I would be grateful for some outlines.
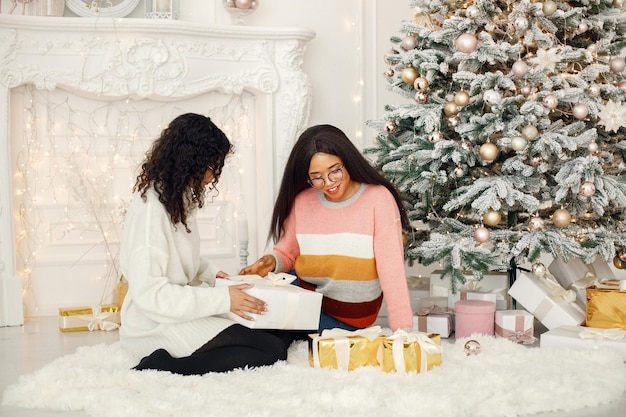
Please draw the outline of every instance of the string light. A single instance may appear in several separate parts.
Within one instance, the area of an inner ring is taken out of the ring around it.
[[[124,214],[129,201],[138,169],[146,151],[165,125],[176,116],[189,111],[206,114],[223,129],[236,148],[235,158],[228,158],[220,182],[220,193],[214,197],[215,204],[206,204],[199,214],[198,219],[211,219],[215,234],[210,235],[208,245],[220,247],[224,241],[236,242],[232,210],[243,210],[246,205],[242,184],[248,172],[241,160],[240,151],[254,148],[254,98],[252,94],[228,95],[209,93],[203,97],[169,104],[148,100],[86,98],[61,90],[41,91],[29,84],[13,89],[13,97],[25,105],[20,120],[22,135],[13,135],[13,183],[17,270],[22,282],[23,300],[27,310],[38,311],[41,303],[33,285],[34,278],[42,279],[46,267],[61,268],[66,274],[74,266],[96,265],[85,275],[85,268],[75,268],[76,279],[86,279],[99,287],[104,287],[101,302],[106,302],[119,278],[117,267],[117,253]],[[60,259],[57,252],[67,245]],[[236,248],[234,243],[231,255],[235,258]],[[61,267],[50,262],[57,263],[63,258]]]

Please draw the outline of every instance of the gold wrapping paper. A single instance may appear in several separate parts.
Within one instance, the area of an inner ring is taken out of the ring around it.
[[[104,330],[109,331],[119,328],[120,322],[120,307],[116,304],[105,304],[97,306],[87,306],[79,307],[59,308],[59,327],[61,332],[91,331],[96,330]]]
[[[311,367],[315,367],[341,369],[352,370],[362,366],[375,366],[380,367],[382,362],[382,344],[385,337],[383,334],[364,336],[356,334],[358,330],[349,335],[339,335],[327,336],[326,333],[310,335],[309,346],[309,363]]]
[[[596,328],[620,328],[626,330],[626,291],[619,291],[619,281],[605,281],[601,288],[595,285],[587,288],[586,293],[587,302],[586,307],[586,326]],[[615,288],[607,288],[613,286]]]
[[[398,371],[396,361],[394,357],[393,349],[394,341],[398,343],[402,343],[402,354],[404,362],[404,372],[412,372],[419,373],[425,370],[428,371],[442,363],[441,348],[441,338],[439,334],[424,334],[439,347],[439,351],[435,353],[426,351],[422,353],[422,349],[430,349],[426,346],[424,346],[418,341],[409,341],[407,339],[411,340],[409,336],[403,337],[399,340],[394,340],[393,336],[385,339],[383,343],[383,370],[386,372],[394,372]],[[426,362],[425,366],[421,363],[425,356]]]

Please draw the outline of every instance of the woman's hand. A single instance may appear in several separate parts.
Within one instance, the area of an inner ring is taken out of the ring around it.
[[[247,320],[255,320],[250,316],[245,313],[262,314],[267,311],[267,304],[263,301],[244,292],[243,290],[253,287],[253,284],[246,283],[229,286],[229,290],[231,305],[230,311]]]
[[[255,274],[264,277],[270,272],[274,271],[276,265],[276,261],[273,255],[264,255],[255,262],[255,263],[244,268],[239,272],[239,275],[250,275]]]

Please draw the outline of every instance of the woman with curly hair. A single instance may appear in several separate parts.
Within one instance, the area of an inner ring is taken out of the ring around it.
[[[200,241],[196,213],[204,204],[205,195],[216,187],[226,159],[232,153],[232,146],[225,134],[206,116],[189,113],[177,117],[165,128],[148,153],[134,187],[135,194],[126,214],[120,248],[120,269],[128,281],[128,291],[121,309],[120,343],[129,351],[143,358],[134,370],[155,369],[186,375],[228,371],[236,368],[265,366],[287,358],[287,347],[280,338],[264,331],[251,329],[219,316],[230,311],[246,319],[252,319],[247,313],[263,314],[267,307],[263,301],[242,291],[253,286],[249,284],[214,287],[214,280],[228,275],[212,266],[199,252]]]
[[[384,296],[391,330],[414,327],[405,272],[402,229],[410,225],[400,196],[393,184],[374,168],[340,129],[330,125],[316,125],[305,130],[295,144],[286,163],[278,196],[273,211],[269,236],[275,243],[272,253],[262,257],[253,264],[241,270],[239,274],[256,274],[264,276],[271,272],[296,271],[299,286],[324,294],[318,331],[335,327],[352,330],[372,325],[376,319]]]

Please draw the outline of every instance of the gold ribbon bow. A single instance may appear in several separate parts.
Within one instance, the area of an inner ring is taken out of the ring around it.
[[[403,330],[398,330],[387,339],[392,340],[392,356],[396,370],[406,373],[406,369],[403,350],[405,342],[413,343],[414,342],[418,343],[420,347],[420,354],[421,358],[420,363],[420,373],[428,370],[428,355],[433,354],[442,353],[442,347],[434,342],[429,336],[428,333],[420,332],[407,332]]]
[[[313,337],[312,347],[314,367],[321,367],[319,356],[319,340],[333,339],[334,343],[337,365],[337,369],[348,369],[350,360],[350,344],[349,337],[360,336],[367,338],[369,341],[373,341],[382,334],[382,330],[380,326],[373,326],[366,328],[352,331],[338,328],[328,329],[322,331],[321,335]]]
[[[110,331],[119,328],[119,324],[115,322],[108,320],[115,314],[111,312],[102,312],[99,304],[91,306],[92,311],[92,315],[80,315],[76,317],[81,320],[87,321],[87,327],[89,331],[99,330]]]

